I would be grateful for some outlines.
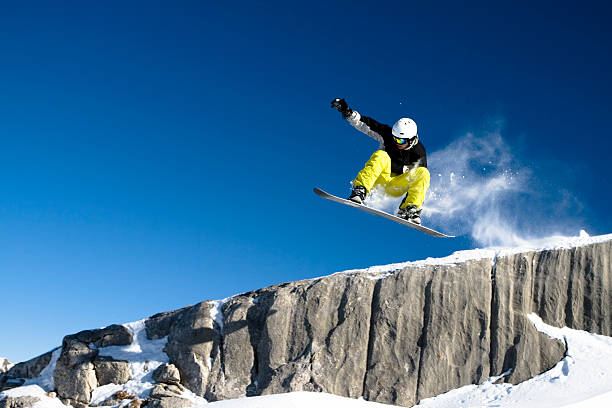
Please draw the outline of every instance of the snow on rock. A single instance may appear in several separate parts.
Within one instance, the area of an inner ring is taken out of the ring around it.
[[[612,407],[612,377],[609,372],[612,365],[612,337],[598,335],[583,331],[565,328],[557,328],[547,325],[536,314],[530,314],[529,318],[537,329],[551,337],[565,341],[568,348],[566,357],[550,370],[517,385],[504,384],[495,384],[496,378],[492,378],[480,385],[472,385],[453,390],[439,396],[423,400],[416,406],[428,408],[489,407],[507,408],[511,407],[532,408],[568,408],[572,407],[591,408]]]
[[[163,350],[167,343],[167,337],[160,339],[149,340],[146,336],[145,323],[145,319],[139,321],[125,324],[123,325],[132,333],[133,339],[132,344],[125,346],[110,346],[97,349],[101,357],[110,357],[116,360],[121,360],[128,361],[130,365],[130,373],[131,379],[124,385],[109,384],[93,389],[91,404],[99,404],[114,394],[119,391],[125,391],[130,394],[143,398],[147,397],[150,390],[154,387],[152,376],[153,371],[162,364],[170,362]]]
[[[15,365],[11,363],[6,359],[7,358],[2,357],[0,357],[0,373],[7,371],[13,366]]]
[[[346,270],[338,273],[343,274],[366,273],[382,275],[376,278],[384,278],[394,271],[400,270],[409,267],[421,267],[459,264],[468,261],[478,260],[489,258],[493,261],[499,257],[513,255],[525,252],[538,252],[550,250],[577,248],[612,240],[612,234],[596,236],[592,237],[582,229],[577,237],[554,236],[545,238],[527,240],[523,240],[521,246],[513,247],[496,247],[458,251],[446,257],[434,258],[429,257],[423,260],[412,261],[385,265],[373,266],[363,269]]]
[[[210,311],[210,316],[213,321],[217,324],[221,333],[223,333],[223,326],[224,328],[222,309],[224,304],[228,302],[232,298],[230,297],[220,300],[212,301],[212,307]]]
[[[99,348],[98,351],[99,356],[110,357],[116,360],[124,360],[130,362],[132,379],[143,379],[151,373],[156,368],[160,365],[169,361],[167,356],[163,350],[167,342],[167,337],[160,339],[150,340],[146,338],[145,319],[139,321],[123,324],[133,334],[133,340],[131,344],[126,346],[111,346]]]

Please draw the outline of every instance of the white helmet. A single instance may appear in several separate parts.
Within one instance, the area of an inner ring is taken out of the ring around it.
[[[418,143],[418,135],[417,126],[413,119],[407,118],[400,118],[394,125],[392,129],[392,133],[395,138],[400,139],[408,139],[409,145],[408,149],[412,147]]]

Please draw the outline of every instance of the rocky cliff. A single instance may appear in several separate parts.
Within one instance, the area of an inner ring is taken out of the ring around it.
[[[210,400],[295,391],[323,391],[339,395],[411,407],[420,400],[467,384],[478,383],[491,376],[503,375],[505,381],[518,383],[549,369],[564,356],[566,345],[537,331],[525,315],[534,311],[547,323],[612,336],[612,271],[610,261],[612,241],[608,238],[578,247],[518,253],[474,252],[471,259],[452,258],[336,274],[321,278],[281,284],[239,295],[223,301],[208,301],[174,311],[157,314],[144,321],[144,332],[150,341],[161,341],[168,361],[155,371],[154,380],[158,383],[150,393],[149,404],[163,406],[190,406],[178,396],[184,388]],[[26,379],[40,376],[43,369],[53,368],[53,388],[62,400],[76,406],[89,405],[95,388],[108,384],[124,384],[131,378],[129,361],[100,356],[101,347],[128,345],[134,341],[135,332],[126,326],[114,325],[103,329],[82,332],[64,337],[62,348],[16,366],[0,376],[0,389],[20,385]]]

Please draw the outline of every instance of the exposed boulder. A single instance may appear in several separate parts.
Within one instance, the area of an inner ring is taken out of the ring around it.
[[[180,373],[177,367],[172,364],[162,364],[153,372],[152,376],[153,380],[159,383],[174,384],[180,384]]]
[[[98,356],[93,362],[96,375],[99,386],[110,384],[118,384],[118,385],[127,383],[131,379],[130,372],[130,366],[128,361],[115,360],[109,357]]]
[[[113,361],[98,357],[98,348],[103,347],[129,345],[132,341],[132,335],[126,327],[118,325],[112,325],[105,328],[94,330],[87,330],[65,337],[62,344],[62,352],[57,362],[53,377],[57,393],[61,400],[76,406],[83,406],[90,403],[92,391],[99,385],[96,373],[96,361],[99,374],[103,376],[102,381],[122,381],[129,373],[127,363]],[[115,373],[109,372],[113,367],[122,371]]]
[[[173,384],[157,384],[150,393],[150,398],[147,405],[148,407],[167,408],[186,408],[194,405],[191,401],[180,396],[184,389],[182,386]]]
[[[62,348],[62,352],[57,362],[54,374],[54,380],[57,393],[59,397],[63,402],[78,406],[87,405],[90,401],[92,392],[98,385],[93,362],[98,353],[96,349],[92,349],[85,343],[80,341],[76,335],[72,335],[64,337]]]

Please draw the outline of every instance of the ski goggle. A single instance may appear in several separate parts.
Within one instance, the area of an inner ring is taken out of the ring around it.
[[[399,145],[405,144],[405,143],[409,142],[409,139],[403,138],[398,138],[394,136],[393,137],[395,142]]]

